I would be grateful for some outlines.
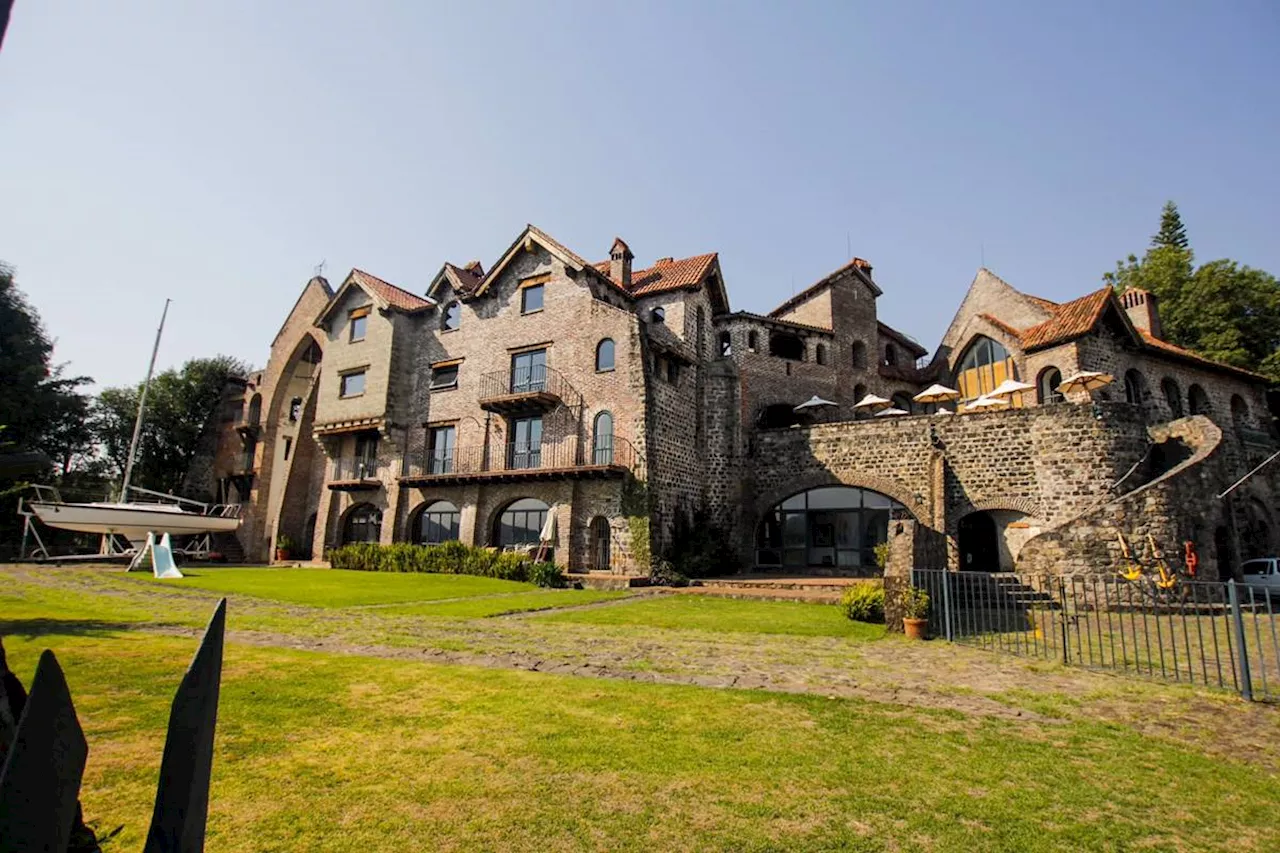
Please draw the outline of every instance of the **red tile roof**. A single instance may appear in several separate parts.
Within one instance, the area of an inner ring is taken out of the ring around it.
[[[352,269],[351,278],[362,287],[374,294],[393,308],[410,313],[425,310],[434,304],[429,300],[398,287],[359,269]]]
[[[991,314],[984,313],[977,315],[987,321],[1016,340],[1021,342],[1022,331],[1010,325]]]
[[[718,257],[717,253],[709,253],[678,260],[662,259],[652,267],[640,270],[633,270],[631,286],[627,292],[634,296],[643,296],[695,286],[703,279]],[[592,265],[594,269],[609,278],[610,261],[602,261]],[[622,283],[609,279],[620,287]]]
[[[466,266],[461,268],[446,262],[445,266],[450,280],[454,287],[464,296],[469,295],[475,291],[483,281],[482,268],[478,261],[472,261]]]
[[[1270,378],[1242,368],[1209,359],[1199,354],[1166,341],[1156,338],[1144,330],[1138,329],[1144,345],[1148,347],[1169,355],[1198,364],[1205,367],[1232,372],[1252,379],[1271,383]]]
[[[1109,285],[1078,299],[1051,308],[1054,314],[1051,319],[1021,331],[1022,348],[1029,351],[1043,348],[1082,336],[1093,329],[1102,315],[1105,308],[1114,298],[1114,290]]]

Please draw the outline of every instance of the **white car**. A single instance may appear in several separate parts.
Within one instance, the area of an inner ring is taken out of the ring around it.
[[[1241,567],[1243,576],[1242,585],[1248,587],[1257,595],[1265,595],[1280,596],[1280,558],[1271,557],[1248,560]]]

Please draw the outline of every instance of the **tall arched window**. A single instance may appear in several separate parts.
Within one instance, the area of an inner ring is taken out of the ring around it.
[[[815,360],[818,365],[825,365],[827,356],[826,349],[826,345],[821,343],[816,345],[815,352]]]
[[[1161,389],[1171,416],[1174,419],[1183,417],[1184,411],[1180,388],[1175,380],[1169,377],[1165,377],[1161,383]]]
[[[591,521],[589,529],[590,549],[592,568],[599,571],[608,571],[611,567],[611,531],[608,519],[602,516],[597,516]]]
[[[605,338],[599,342],[596,352],[596,369],[598,372],[614,370],[615,365],[615,342],[609,338]]]
[[[505,549],[510,549],[528,545],[536,545],[539,541],[541,531],[545,524],[550,507],[542,501],[532,498],[522,498],[511,503],[499,516],[494,538],[498,546]]]
[[[250,425],[259,425],[261,418],[262,399],[260,394],[254,394],[249,403],[248,412],[246,419],[246,423]]]
[[[459,540],[460,514],[458,507],[449,501],[440,500],[421,507],[411,531],[412,541],[417,544],[434,544]]]
[[[1041,372],[1037,381],[1037,399],[1039,404],[1044,405],[1062,402],[1066,399],[1057,388],[1062,381],[1061,372],[1055,367],[1048,367]]]
[[[602,411],[596,417],[594,423],[593,456],[593,465],[613,465],[614,430],[613,425],[613,418],[610,412]]]
[[[365,543],[375,543],[380,541],[382,512],[379,508],[367,503],[361,503],[349,510],[343,528],[342,544]]]
[[[718,336],[719,342],[719,353],[721,357],[727,357],[732,355],[732,349],[731,336],[729,331],[721,331]]]
[[[1188,393],[1189,411],[1191,415],[1210,415],[1212,411],[1209,398],[1204,389],[1199,384],[1194,384],[1189,387]]]
[[[956,372],[958,387],[964,399],[971,400],[990,392],[1007,379],[1018,379],[1016,365],[1007,350],[999,343],[985,336],[977,336],[966,349],[959,362]]]
[[[851,359],[853,368],[862,369],[867,367],[867,347],[862,341],[856,341],[852,344],[851,351],[852,355]]]
[[[1145,389],[1145,381],[1141,373],[1135,369],[1129,369],[1124,376],[1125,402],[1139,406],[1144,405]]]
[[[748,331],[747,344],[748,351],[755,352],[758,348],[758,334],[755,330]]]

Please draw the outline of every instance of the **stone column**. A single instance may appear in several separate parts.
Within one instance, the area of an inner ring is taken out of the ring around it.
[[[910,586],[911,571],[915,564],[917,529],[917,523],[913,518],[890,519],[888,535],[889,554],[884,570],[885,610],[886,628],[891,631],[902,632],[902,609],[899,603],[899,599],[903,591]]]

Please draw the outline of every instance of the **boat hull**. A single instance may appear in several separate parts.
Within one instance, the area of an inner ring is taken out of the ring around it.
[[[32,502],[28,505],[42,523],[50,527],[84,533],[120,535],[132,542],[145,542],[148,533],[179,535],[195,535],[207,533],[232,532],[238,528],[241,519],[187,513],[175,507],[150,509],[135,505],[75,504]]]

